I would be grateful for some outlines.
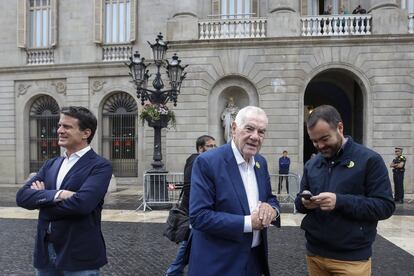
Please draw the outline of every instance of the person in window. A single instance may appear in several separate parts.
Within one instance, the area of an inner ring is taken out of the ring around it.
[[[309,137],[319,154],[306,162],[301,183],[301,189],[295,200],[296,209],[306,215],[302,221],[301,227],[305,232],[307,254],[306,258],[309,276],[330,275],[357,275],[366,276],[371,275],[371,265],[372,245],[375,239],[378,221],[389,218],[395,210],[395,204],[392,197],[391,185],[387,169],[384,161],[379,154],[353,141],[352,137],[343,135],[344,126],[340,115],[334,107],[327,105],[323,105],[316,108],[309,116],[306,123]]]
[[[99,275],[99,268],[107,263],[105,244],[101,230],[101,214],[105,196],[112,176],[112,167],[110,162],[96,154],[90,145],[97,128],[97,119],[89,110],[83,107],[72,107],[61,108],[58,126],[58,145],[66,149],[63,156],[47,160],[37,173],[25,183],[23,187],[17,192],[16,199],[17,205],[29,210],[38,209],[39,213],[34,261],[37,276],[55,275],[90,276]]]
[[[232,140],[217,149],[203,153],[194,162],[191,181],[190,205],[191,237],[191,246],[189,264],[189,276],[229,275],[247,275],[251,276],[270,275],[268,263],[267,248],[267,228],[272,224],[280,227],[279,212],[279,203],[271,191],[270,179],[266,160],[258,153],[262,145],[268,122],[267,116],[263,110],[254,106],[247,106],[239,111],[232,125]]]
[[[191,182],[192,169],[194,161],[199,155],[203,153],[216,147],[215,139],[211,136],[207,135],[203,135],[196,139],[196,148],[197,152],[190,155],[187,159],[184,168],[184,178],[183,193],[182,200],[180,205],[180,209],[184,210],[188,215],[189,211],[189,202]],[[179,248],[175,259],[172,263],[167,270],[166,275],[171,276],[179,276],[183,275],[184,268],[188,261],[189,260],[185,260],[185,255],[187,255],[187,249],[188,241],[186,240],[181,243]]]

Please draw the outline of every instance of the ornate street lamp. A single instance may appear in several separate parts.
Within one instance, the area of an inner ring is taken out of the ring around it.
[[[150,126],[154,128],[154,148],[152,168],[149,172],[164,172],[164,165],[162,161],[161,140],[161,130],[166,127],[171,119],[166,104],[171,101],[176,105],[182,82],[185,78],[186,74],[184,70],[187,66],[180,66],[181,61],[175,53],[170,61],[164,59],[168,48],[168,42],[163,41],[163,37],[160,32],[154,44],[148,42],[153,52],[153,59],[157,69],[152,85],[154,89],[147,88],[148,79],[152,76],[148,74],[147,67],[152,64],[144,64],[145,59],[136,51],[132,57],[130,57],[130,62],[126,64],[130,70],[130,74],[136,86],[137,97],[141,100],[142,106],[148,100],[158,113],[159,117],[145,118]],[[169,80],[170,88],[164,90],[164,83],[161,77],[161,67],[165,67]]]

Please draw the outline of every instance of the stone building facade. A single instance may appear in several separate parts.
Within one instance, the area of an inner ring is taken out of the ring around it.
[[[407,158],[406,191],[414,192],[413,170],[414,102],[414,1],[403,0],[159,0],[20,0],[0,2],[0,8],[7,12],[1,17],[0,42],[0,171],[3,184],[20,183],[46,159],[61,152],[56,144],[55,125],[59,107],[70,105],[81,105],[89,108],[97,115],[99,123],[98,131],[92,145],[95,150],[113,161],[118,182],[141,183],[143,173],[150,168],[153,150],[153,129],[140,123],[138,115],[142,108],[124,63],[134,50],[138,50],[147,60],[151,61],[151,53],[146,41],[152,41],[160,31],[170,43],[168,58],[176,52],[184,64],[189,64],[176,107],[172,107],[176,116],[176,127],[163,130],[163,158],[167,170],[181,172],[187,155],[194,151],[196,137],[207,133],[216,137],[219,144],[224,143],[221,115],[229,99],[233,98],[237,106],[258,105],[266,111],[269,117],[268,133],[262,152],[268,160],[271,174],[276,172],[276,159],[287,149],[292,162],[291,171],[301,174],[304,163],[313,151],[304,127],[304,120],[311,109],[321,104],[332,104],[341,111],[346,127],[345,132],[382,155],[386,163],[391,162],[395,146],[403,147]],[[358,4],[366,10],[366,14],[350,14]],[[329,15],[321,15],[331,4],[333,12]]]

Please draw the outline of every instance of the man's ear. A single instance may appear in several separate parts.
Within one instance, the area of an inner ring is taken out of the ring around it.
[[[236,135],[235,134],[235,132],[237,128],[237,125],[235,121],[233,121],[231,125],[231,128],[232,136]]]
[[[84,135],[83,133],[83,139],[86,140],[88,139],[88,136],[89,138],[92,132],[88,127],[87,129],[83,130]]]
[[[337,126],[337,128],[340,134],[343,135],[343,131],[344,127],[342,122],[339,122]]]

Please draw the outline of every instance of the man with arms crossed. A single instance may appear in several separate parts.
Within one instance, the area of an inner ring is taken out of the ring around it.
[[[305,230],[308,272],[310,276],[337,275],[371,275],[371,265],[372,245],[376,236],[376,228],[378,221],[386,219],[392,215],[395,210],[387,168],[381,156],[375,152],[353,141],[351,137],[343,135],[343,122],[338,112],[333,106],[324,105],[316,108],[310,115],[307,121],[307,130],[310,138],[319,154],[306,163],[301,184],[301,191],[295,201],[296,210],[306,215],[302,221],[301,228]]]
[[[97,155],[89,145],[95,133],[97,126],[97,119],[87,108],[70,106],[61,110],[57,133],[59,137],[58,144],[66,150],[64,156],[47,160],[38,173],[25,184],[18,192],[16,196],[17,205],[30,210],[39,209],[39,215],[34,256],[34,264],[37,276],[63,275],[68,276],[94,276],[99,275],[99,268],[107,263],[105,244],[101,230],[101,213],[104,199],[112,174],[112,166],[108,161]]]
[[[269,275],[269,271],[267,259],[267,227],[272,223],[280,226],[280,220],[276,220],[279,215],[279,204],[275,196],[271,192],[270,179],[266,160],[258,153],[263,142],[268,122],[265,112],[258,107],[248,106],[239,111],[232,125],[232,141],[215,150],[206,152],[199,156],[194,163],[191,182],[190,205],[190,216],[192,228],[192,241],[189,264],[189,276],[238,275]]]

